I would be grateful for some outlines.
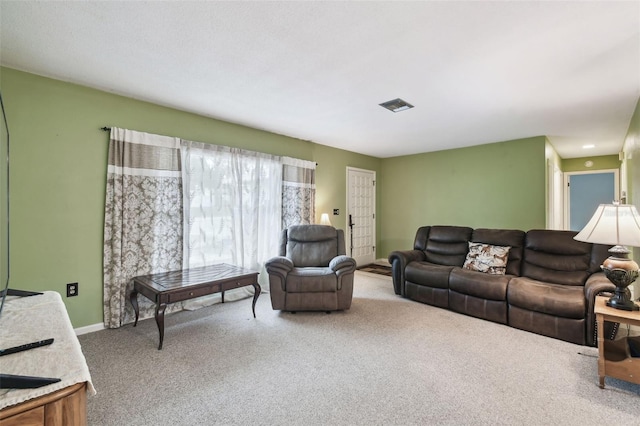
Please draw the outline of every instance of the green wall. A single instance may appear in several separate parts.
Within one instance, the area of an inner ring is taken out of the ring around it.
[[[34,290],[53,290],[66,295],[66,283],[79,282],[79,296],[71,298],[63,297],[75,328],[102,322],[102,262],[104,206],[108,141],[109,133],[99,130],[102,126],[114,126],[198,141],[232,146],[279,155],[285,155],[317,162],[317,206],[318,214],[330,208],[340,208],[341,216],[331,218],[335,226],[344,228],[346,207],[346,165],[380,172],[380,159],[353,153],[192,114],[6,68],[1,68],[0,83],[11,133],[11,287]]]
[[[627,188],[629,196],[629,203],[635,204],[637,207],[640,206],[640,98],[639,98],[625,138],[625,158],[627,173]]]
[[[377,178],[381,169],[382,160],[378,158],[368,157],[350,152],[322,145],[314,144],[313,157],[318,164],[316,181],[318,188],[322,187],[322,191],[318,190],[316,196],[316,207],[317,221],[319,222],[321,213],[328,213],[333,226],[346,230],[347,223],[346,214],[347,209],[346,180],[346,167],[352,167],[376,171]],[[380,205],[379,185],[376,189],[376,202]],[[332,213],[335,208],[339,209],[340,215],[335,217]],[[377,224],[376,235],[380,233],[380,219]]]
[[[346,166],[376,171],[377,175],[377,258],[384,258],[393,250],[411,248],[417,227],[428,224],[443,224],[522,229],[543,228],[545,224],[545,136],[394,158],[380,159],[245,127],[6,68],[0,68],[0,86],[5,100],[12,139],[11,179],[12,285],[16,288],[65,292],[66,283],[79,281],[79,296],[64,299],[75,328],[102,322],[102,247],[108,134],[98,129],[104,126],[114,126],[299,158],[317,162],[316,215],[339,208],[340,216],[330,216],[335,227],[346,227]]]
[[[529,229],[545,227],[545,148],[546,138],[542,136],[533,138],[385,159],[382,164],[381,190],[384,202],[378,204],[379,215],[383,218],[378,257],[387,256],[390,251],[411,249],[417,228],[423,225],[458,225],[474,227]]]

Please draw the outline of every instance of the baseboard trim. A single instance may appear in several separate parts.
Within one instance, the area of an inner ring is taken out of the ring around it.
[[[104,324],[102,323],[97,323],[92,325],[76,328],[74,329],[76,336],[77,336],[94,332],[99,331],[105,329]]]

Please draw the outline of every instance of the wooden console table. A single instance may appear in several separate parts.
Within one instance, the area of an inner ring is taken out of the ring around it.
[[[95,394],[87,364],[69,318],[60,294],[51,290],[40,295],[8,299],[3,309],[0,330],[0,341],[3,348],[15,346],[48,338],[54,338],[54,342],[50,345],[4,356],[0,360],[0,372],[7,374],[61,378],[60,382],[33,389],[0,389],[0,426],[35,425],[58,426],[87,426],[87,394]]]
[[[640,311],[628,311],[612,308],[606,305],[606,297],[596,296],[595,310],[598,332],[598,349],[599,353],[598,362],[598,371],[600,388],[604,388],[605,384],[605,376],[616,378],[637,384],[640,384],[640,358],[636,357],[631,357],[627,337],[620,338],[612,341],[604,338],[604,321],[618,322],[621,324],[627,324],[640,326]]]
[[[87,425],[86,404],[87,383],[78,383],[73,385],[4,409],[0,411],[0,426],[35,426],[40,425],[45,426],[70,426],[74,425],[81,426]]]
[[[134,277],[133,282],[134,287],[130,295],[130,300],[135,312],[134,328],[137,324],[139,316],[139,308],[137,300],[138,292],[156,304],[155,317],[159,332],[159,343],[158,350],[162,349],[164,336],[164,314],[167,304],[178,302],[216,293],[222,293],[222,299],[224,303],[224,291],[251,285],[255,290],[253,298],[252,311],[255,319],[255,305],[262,289],[257,281],[258,272],[227,264],[219,264],[209,266]]]

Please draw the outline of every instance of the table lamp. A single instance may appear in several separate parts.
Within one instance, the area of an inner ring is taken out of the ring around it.
[[[330,226],[332,225],[330,220],[329,217],[328,213],[322,213],[321,216],[320,224],[324,225],[328,225]]]
[[[584,228],[573,239],[585,242],[609,245],[614,245],[608,250],[611,255],[600,265],[605,275],[616,287],[614,294],[606,303],[609,307],[630,311],[639,310],[638,306],[631,300],[627,288],[639,276],[639,266],[635,261],[629,258],[630,251],[626,246],[640,247],[640,215],[634,205],[630,205],[614,203],[615,204],[600,204],[593,216]]]

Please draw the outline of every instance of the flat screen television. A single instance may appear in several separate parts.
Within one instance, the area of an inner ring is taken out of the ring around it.
[[[0,163],[0,281],[0,316],[1,318],[3,308],[8,295],[21,296],[30,296],[42,293],[12,289],[9,288],[10,280],[10,137],[8,124],[3,99],[0,91],[0,105],[1,109],[0,126],[0,154],[1,158]]]
[[[9,271],[9,132],[3,100],[0,92],[0,104],[2,111],[2,117],[0,117],[1,132],[0,137],[0,288],[3,292],[0,304],[0,317],[3,308],[9,283],[10,274]]]
[[[10,289],[10,181],[10,134],[2,95],[0,92],[0,104],[1,110],[0,127],[0,243],[0,327],[2,327],[2,312],[5,306],[8,295],[23,296],[33,296],[41,293]],[[34,388],[61,381],[57,378],[52,378],[4,374],[0,372],[0,389],[9,388]],[[51,344],[54,339],[47,339],[42,341],[30,342],[10,348],[0,348],[0,356],[15,354],[22,351]]]

